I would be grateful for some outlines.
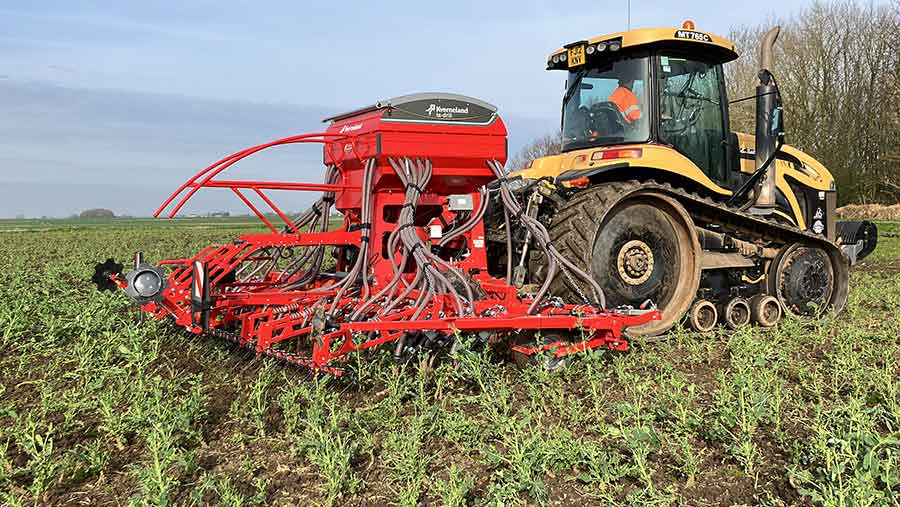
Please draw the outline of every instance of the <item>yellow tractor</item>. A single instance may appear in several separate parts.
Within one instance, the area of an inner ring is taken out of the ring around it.
[[[630,331],[636,335],[659,336],[686,316],[689,326],[705,332],[720,324],[733,328],[753,322],[762,326],[774,326],[785,311],[800,315],[817,315],[829,308],[840,312],[847,300],[849,263],[874,249],[876,232],[871,224],[835,222],[836,190],[833,177],[823,165],[805,153],[784,143],[784,116],[780,92],[771,70],[773,47],[780,30],[774,27],[763,38],[756,96],[756,133],[752,135],[731,132],[723,65],[739,57],[733,44],[724,38],[695,29],[691,21],[680,28],[637,29],[574,42],[550,54],[546,68],[567,73],[561,120],[562,153],[543,157],[511,171],[506,180],[526,204],[523,213],[545,225],[554,248],[601,284],[608,307],[659,308],[662,319]],[[588,288],[563,266],[556,266],[532,246],[533,239],[515,223],[523,217],[490,217],[488,237],[508,253],[495,259],[492,271],[509,271],[520,288],[552,278],[548,291],[565,303],[587,301]]]

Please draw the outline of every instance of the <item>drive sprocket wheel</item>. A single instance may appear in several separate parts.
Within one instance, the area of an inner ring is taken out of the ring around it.
[[[576,195],[558,211],[550,227],[551,238],[561,254],[592,275],[604,291],[608,308],[626,305],[637,307],[650,300],[661,310],[661,320],[628,329],[629,334],[647,336],[662,334],[682,318],[694,300],[699,284],[699,245],[691,217],[678,201],[660,193],[640,190],[640,186],[630,183],[612,183],[597,185]],[[557,275],[551,287],[551,292],[571,302],[581,302],[580,295],[590,291],[572,278],[562,273]]]
[[[825,251],[820,248],[799,243],[795,243],[784,249],[775,260],[770,271],[770,291],[776,296],[783,307],[795,315],[806,316],[818,315],[828,309],[831,304],[835,289],[834,267],[830,258]]]

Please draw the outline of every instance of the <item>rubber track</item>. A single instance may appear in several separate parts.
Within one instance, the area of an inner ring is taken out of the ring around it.
[[[551,240],[561,254],[566,258],[577,262],[582,269],[590,272],[590,258],[593,249],[584,245],[592,245],[594,241],[594,233],[611,208],[625,196],[630,194],[635,190],[631,182],[613,182],[594,186],[573,196],[554,216],[549,229]],[[550,293],[575,301],[579,300],[587,287],[575,286],[577,280],[573,277],[567,277],[560,273],[555,278],[550,287]]]
[[[625,199],[645,193],[658,193],[673,197],[685,207],[697,226],[713,228],[717,231],[739,239],[778,248],[791,243],[802,242],[820,247],[833,258],[838,259],[834,286],[839,293],[835,298],[837,310],[842,310],[846,301],[849,278],[849,261],[837,245],[825,237],[776,221],[744,212],[739,209],[661,182],[631,180],[599,184],[577,194],[561,207],[553,218],[550,229],[551,239],[562,254],[582,262],[582,267],[589,267],[589,259],[579,258],[578,252],[591,252],[580,245],[593,243],[593,233],[613,206]],[[568,294],[574,297],[578,294],[564,276],[558,275],[551,286],[551,291],[558,295]]]

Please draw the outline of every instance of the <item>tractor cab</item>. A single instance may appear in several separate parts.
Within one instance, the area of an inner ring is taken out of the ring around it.
[[[566,89],[562,104],[562,151],[567,152],[589,148],[652,143],[670,146],[692,161],[710,180],[724,187],[729,187],[729,158],[726,148],[729,134],[728,107],[722,65],[738,57],[732,43],[714,35],[693,30],[693,24],[688,21],[683,29],[663,28],[634,30],[569,44],[552,54],[547,62],[548,70],[567,70]]]

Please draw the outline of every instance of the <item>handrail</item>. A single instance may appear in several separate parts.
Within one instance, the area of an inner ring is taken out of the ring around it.
[[[339,184],[311,183],[294,182],[238,180],[214,180],[202,186],[208,188],[229,188],[233,187],[244,188],[257,188],[267,190],[313,191],[314,192],[337,192],[357,187]],[[199,184],[195,183],[189,186],[199,186]]]
[[[231,188],[234,192],[236,188],[250,188],[257,192],[261,189],[273,186],[281,187],[271,189],[323,191],[334,191],[345,187],[336,185],[327,187],[321,184],[316,187],[312,184],[277,182],[265,183],[267,182],[212,181],[213,178],[235,163],[255,153],[271,147],[289,144],[312,143],[328,144],[341,139],[351,138],[356,136],[345,134],[323,133],[312,133],[287,137],[241,150],[221,159],[199,172],[183,184],[165,200],[163,204],[154,212],[153,216],[157,217],[166,210],[173,201],[187,189],[187,193],[175,206],[167,217],[174,218],[187,202],[200,188],[207,187]],[[254,207],[250,206],[267,225],[271,226]],[[246,197],[236,191],[247,204]],[[272,209],[280,214],[280,210]]]

